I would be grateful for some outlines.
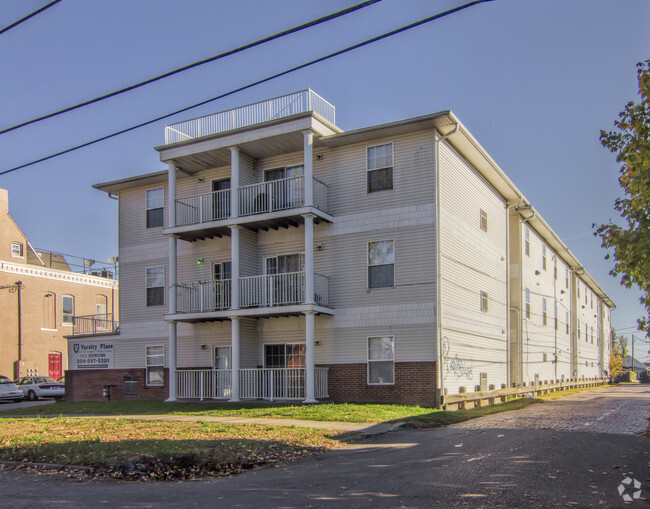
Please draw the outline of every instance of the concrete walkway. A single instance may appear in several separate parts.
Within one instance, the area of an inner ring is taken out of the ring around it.
[[[256,424],[272,426],[303,427],[321,429],[332,431],[351,433],[355,436],[367,436],[380,434],[400,428],[402,423],[361,423],[330,421],[317,421],[279,418],[239,417],[231,416],[178,415],[107,415],[69,414],[64,417],[75,418],[85,418],[89,417],[107,419],[126,419],[154,421],[203,422],[233,424]],[[0,418],[32,418],[37,416],[22,414],[15,414],[11,415],[0,415]],[[42,418],[52,418],[61,416],[57,414],[50,415],[37,415]]]

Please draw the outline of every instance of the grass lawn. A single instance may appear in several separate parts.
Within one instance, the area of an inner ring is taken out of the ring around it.
[[[261,465],[283,461],[341,446],[341,442],[327,435],[326,431],[306,428],[254,425],[229,425],[221,423],[157,421],[153,422],[122,419],[60,418],[1,419],[0,424],[0,460],[86,466],[93,468],[83,475],[101,476],[140,480],[165,480],[224,475]]]
[[[248,403],[183,402],[169,403],[159,401],[99,401],[74,403],[66,402],[57,402],[52,405],[46,405],[22,408],[18,412],[22,415],[157,415],[161,414],[168,415],[220,416],[286,418],[316,421],[331,421],[365,423],[372,423],[399,420],[412,416],[431,413],[432,409],[418,406],[379,404],[326,403],[311,405],[252,402]],[[18,413],[14,410],[0,413],[13,414]]]

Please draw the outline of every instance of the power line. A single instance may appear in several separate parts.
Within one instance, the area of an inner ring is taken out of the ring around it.
[[[2,175],[28,167],[103,141],[187,111],[267,82],[327,60],[403,32],[479,4],[495,0],[476,0],[437,14],[367,40],[310,61],[240,87],[211,98],[153,119],[81,144],[42,158],[0,172]]]
[[[26,16],[10,25],[0,30],[0,35],[6,32],[22,23],[35,16],[47,9],[60,2],[62,0],[55,0],[50,3]]]
[[[4,134],[23,127],[84,107],[144,86],[193,68],[206,64],[263,44],[309,28],[337,18],[369,6],[382,0],[369,0],[361,3],[294,27],[242,46],[184,66],[135,84],[123,88],[118,90],[77,104],[21,123],[5,129],[0,130],[0,134]]]

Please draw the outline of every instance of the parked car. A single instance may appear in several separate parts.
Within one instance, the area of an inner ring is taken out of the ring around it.
[[[21,377],[13,382],[22,390],[23,396],[31,401],[34,401],[41,397],[51,397],[56,399],[60,399],[64,396],[65,390],[65,385],[57,382],[57,381],[50,377],[40,376],[34,376],[30,377]]]
[[[11,400],[18,402],[22,401],[24,396],[22,390],[18,387],[8,378],[0,375],[0,401]]]

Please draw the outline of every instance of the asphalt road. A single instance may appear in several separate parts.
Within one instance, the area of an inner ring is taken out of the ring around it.
[[[618,490],[621,481],[628,477],[641,483],[641,498],[650,498],[650,437],[634,434],[645,426],[650,415],[650,385],[592,391],[553,402],[532,406],[520,411],[502,413],[444,429],[403,430],[372,438],[347,449],[302,459],[292,463],[270,468],[262,468],[233,477],[206,481],[162,483],[133,483],[106,481],[75,482],[59,475],[41,475],[11,471],[0,471],[0,507],[23,508],[36,506],[81,507],[97,506],[123,507],[410,507],[650,507],[650,502],[639,499],[626,505]],[[623,495],[639,491],[626,486]]]

